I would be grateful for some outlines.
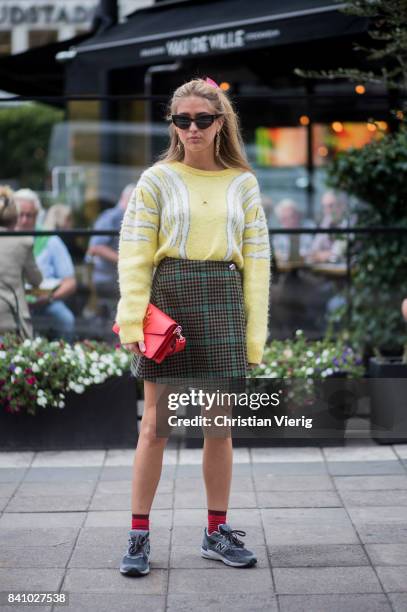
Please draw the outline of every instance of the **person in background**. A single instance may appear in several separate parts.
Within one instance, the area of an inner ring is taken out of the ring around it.
[[[118,274],[117,270],[118,254],[119,236],[113,236],[95,235],[90,240],[86,258],[94,263],[93,274],[93,282],[98,299],[99,315],[104,319],[112,319],[115,313],[117,304],[119,297]],[[98,230],[113,230],[120,231],[123,218],[131,196],[135,188],[135,184],[128,184],[123,190],[118,202],[115,206],[104,211],[100,214],[95,223],[93,229]]]
[[[44,222],[42,225],[42,229],[53,230],[72,230],[74,223],[73,216],[71,207],[62,203],[56,203],[49,208],[46,213]],[[84,254],[84,248],[79,244],[80,240],[75,236],[60,236],[66,246],[74,262],[82,262]]]
[[[273,236],[273,242],[276,258],[285,261],[298,261],[302,258],[306,257],[312,245],[313,237],[311,234],[277,234]],[[302,221],[302,214],[296,202],[290,198],[285,198],[278,203],[275,209],[275,214],[282,229],[291,229],[303,227],[315,227],[314,223],[307,220]]]
[[[48,210],[46,214],[44,222],[42,225],[42,229],[50,229],[48,230],[57,229],[72,229],[73,223],[71,207],[61,203],[58,203],[51,206]]]
[[[407,298],[405,298],[402,303],[401,308],[401,310],[404,320],[407,321]]]
[[[273,208],[273,200],[271,196],[262,193],[261,196],[261,203],[266,216],[267,221],[268,225],[272,216]]]
[[[301,261],[304,260],[309,251],[313,238],[312,234],[275,234],[272,229],[271,233],[273,246],[272,250],[275,256],[277,273],[276,281],[271,289],[273,307],[272,326],[284,335],[290,335],[292,330],[298,328],[307,328],[310,315],[309,311],[310,295],[312,290],[302,269]],[[302,214],[296,202],[286,197],[275,206],[275,215],[282,229],[290,229],[313,226],[312,222],[302,219]],[[284,271],[284,263],[292,264]]]
[[[55,291],[51,292],[46,296],[40,297],[34,307],[35,313],[48,318],[52,329],[52,335],[63,338],[69,342],[73,341],[74,335],[75,319],[73,314],[64,302],[66,298],[74,293],[77,287],[73,263],[69,252],[60,237],[56,236],[36,236],[34,242],[34,255],[45,280],[60,281]],[[35,230],[38,216],[42,208],[38,195],[30,189],[21,189],[14,193],[18,212],[17,229],[31,231]]]
[[[335,239],[332,234],[316,234],[312,243],[308,257],[310,262],[315,263],[332,262],[339,262],[344,260],[346,245],[346,239]],[[344,194],[336,194],[334,191],[330,190],[324,193],[321,200],[323,215],[319,228],[332,228],[336,227],[341,228],[347,227],[347,221],[346,217],[347,209],[347,201]]]
[[[17,333],[24,338],[32,338],[33,332],[29,309],[25,296],[24,285],[25,280],[33,286],[39,286],[42,280],[42,275],[35,261],[33,253],[33,238],[28,236],[1,236],[1,232],[14,230],[17,220],[17,210],[12,191],[10,187],[1,184],[0,189],[0,335],[12,331]]]

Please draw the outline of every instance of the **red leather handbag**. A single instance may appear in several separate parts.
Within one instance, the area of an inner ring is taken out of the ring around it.
[[[143,322],[144,342],[147,350],[142,354],[159,364],[168,356],[184,350],[186,343],[186,339],[181,335],[182,327],[179,325],[170,317],[157,307],[150,303],[148,306]],[[111,329],[118,335],[120,331],[119,325],[115,323]]]

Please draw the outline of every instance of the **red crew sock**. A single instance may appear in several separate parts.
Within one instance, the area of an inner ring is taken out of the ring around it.
[[[213,510],[208,509],[208,534],[210,534],[214,531],[217,531],[220,524],[226,523],[226,518],[227,510],[223,511]]]
[[[132,529],[145,530],[149,531],[149,514],[132,514]]]

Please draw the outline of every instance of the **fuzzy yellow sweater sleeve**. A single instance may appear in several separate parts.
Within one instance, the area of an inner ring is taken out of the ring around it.
[[[153,188],[145,181],[140,180],[132,195],[124,216],[120,232],[119,247],[118,270],[119,283],[121,296],[117,308],[116,320],[120,327],[120,339],[122,343],[138,342],[143,340],[143,320],[148,304],[152,282],[154,256],[157,250],[159,227],[159,212],[158,201]]]
[[[244,262],[243,273],[243,285],[246,319],[247,353],[249,363],[261,363],[268,332],[268,319],[270,300],[269,296],[271,275],[270,270],[270,246],[267,222],[261,200],[259,185],[256,177],[252,174],[250,178],[246,183],[246,191],[244,200],[245,222],[242,253]]]

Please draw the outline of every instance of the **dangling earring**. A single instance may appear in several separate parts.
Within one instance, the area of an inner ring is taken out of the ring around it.
[[[218,131],[215,140],[215,152],[217,158],[219,156],[220,142],[220,131]]]

